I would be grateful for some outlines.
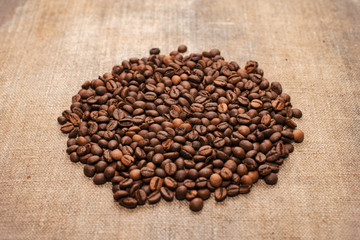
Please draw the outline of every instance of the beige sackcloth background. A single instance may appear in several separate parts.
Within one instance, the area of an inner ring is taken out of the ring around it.
[[[221,1],[167,1],[163,0],[143,1],[98,1],[72,0],[52,1],[0,0],[0,164],[0,239],[360,239],[360,196],[359,192],[360,130],[360,2],[355,0],[331,0],[272,1],[262,0],[240,1],[231,0]],[[127,58],[147,56],[150,48],[159,46],[164,54],[176,49],[179,44],[187,44],[190,53],[219,48],[226,60],[235,60],[243,67],[247,60],[257,60],[269,80],[281,82],[285,92],[291,95],[293,105],[303,110],[303,118],[296,121],[306,135],[304,143],[295,145],[295,150],[280,169],[278,185],[268,186],[261,181],[255,185],[251,193],[227,199],[221,203],[216,203],[213,197],[205,203],[203,210],[198,213],[191,212],[186,201],[162,202],[151,206],[147,205],[133,210],[124,209],[113,201],[110,185],[96,186],[84,176],[81,164],[72,164],[65,153],[67,137],[60,132],[56,119],[71,103],[71,97],[78,92],[83,81],[95,79],[100,74],[111,71],[112,66]]]

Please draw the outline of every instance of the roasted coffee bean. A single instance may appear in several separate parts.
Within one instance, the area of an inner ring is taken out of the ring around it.
[[[215,199],[218,203],[219,202],[223,201],[226,197],[227,196],[227,192],[226,188],[222,187],[218,188],[217,188],[214,193]]]
[[[192,211],[197,212],[201,210],[202,210],[203,206],[203,199],[198,197],[193,199],[192,199],[189,206]]]
[[[210,176],[210,181],[211,185],[215,187],[219,187],[222,183],[222,179],[220,175],[217,173],[215,173]]]
[[[299,143],[300,141],[301,143],[304,139],[304,134],[300,129],[296,129],[293,131],[294,141]]]
[[[135,191],[135,198],[137,202],[138,205],[143,205],[145,204],[147,199],[147,195],[145,191],[141,189],[137,189],[139,190]]]
[[[167,175],[172,176],[170,175],[174,175],[177,169],[176,164],[171,162],[170,162],[166,164],[164,168]]]
[[[96,173],[93,179],[93,181],[96,185],[100,185],[106,183],[106,178],[103,173]]]
[[[128,196],[129,194],[127,191],[123,190],[118,190],[114,193],[113,198],[114,196],[114,200],[118,201],[119,200],[122,198],[124,198]]]
[[[209,199],[210,195],[210,190],[206,188],[202,188],[204,189],[199,189],[197,193],[197,196],[203,199],[204,200],[205,200]]]
[[[133,57],[114,67],[110,73],[106,73],[95,80],[85,82],[79,92],[73,96],[70,110],[65,110],[57,120],[63,133],[67,133],[69,138],[66,151],[70,156],[71,161],[84,163],[84,175],[92,177],[95,184],[103,184],[110,180],[113,185],[114,199],[124,206],[130,208],[142,205],[147,201],[151,204],[159,201],[161,197],[170,202],[174,196],[178,199],[186,199],[190,201],[190,210],[200,211],[204,201],[210,197],[210,192],[215,192],[215,201],[222,201],[228,196],[247,193],[260,176],[268,184],[276,184],[279,167],[294,149],[292,142],[303,142],[304,134],[292,118],[302,118],[302,112],[296,108],[292,108],[291,97],[283,91],[281,84],[277,82],[270,82],[263,77],[264,73],[256,61],[249,61],[242,70],[236,62],[226,62],[217,49],[187,56],[182,55],[188,48],[184,45],[180,45],[177,51],[173,51],[168,55],[160,55],[160,49],[154,48],[150,50],[150,56],[141,59]]]
[[[264,179],[266,183],[266,184],[271,185],[273,185],[277,183],[278,179],[277,174],[273,173],[272,173],[268,174],[268,175],[264,177]]]
[[[124,207],[132,209],[137,207],[137,200],[131,197],[124,197],[126,198],[122,198],[119,200],[119,204]]]
[[[128,167],[134,164],[134,160],[135,161],[133,157],[129,155],[123,155],[121,159],[122,164],[123,164]]]
[[[226,188],[227,194],[228,196],[232,197],[237,196],[240,192],[240,187],[238,185],[232,184],[230,185]]]
[[[172,189],[172,190],[176,188],[178,183],[172,178],[170,177],[165,177],[164,180],[164,185],[170,189]]]
[[[149,203],[150,204],[154,204],[160,201],[161,197],[161,195],[159,191],[156,191],[152,193],[147,197],[147,199]]]
[[[161,196],[167,201],[172,201],[174,197],[174,193],[172,191],[165,187],[162,187],[160,190]]]
[[[159,191],[163,184],[163,180],[160,177],[156,176],[152,178],[149,185],[150,185],[150,189],[153,191],[157,191],[155,190]]]

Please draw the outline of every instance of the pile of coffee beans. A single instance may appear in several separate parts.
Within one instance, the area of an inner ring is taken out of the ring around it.
[[[254,183],[261,179],[270,185],[277,184],[279,167],[294,149],[292,142],[303,142],[304,135],[292,118],[300,118],[303,112],[291,106],[289,94],[284,93],[279,82],[268,82],[256,61],[248,61],[243,69],[235,61],[227,62],[220,54],[220,50],[214,49],[198,54],[182,55],[188,50],[184,44],[168,55],[160,55],[160,51],[157,47],[150,50],[150,56],[141,59],[134,57],[124,61],[119,65],[114,66],[111,73],[106,73],[97,79],[85,82],[80,90],[72,99],[70,110],[65,110],[58,119],[62,132],[68,134],[67,149],[71,161],[84,163],[84,175],[92,178],[94,183],[98,185],[111,182],[115,200],[125,207],[134,208],[145,203],[154,204],[161,200],[170,201],[174,199],[190,201],[190,210],[199,211],[203,208],[203,201],[208,199],[213,191],[216,201],[222,201],[226,198],[248,193]]]

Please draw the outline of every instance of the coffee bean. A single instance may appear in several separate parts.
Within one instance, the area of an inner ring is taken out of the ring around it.
[[[220,174],[223,180],[230,180],[232,177],[232,171],[229,169],[225,167],[221,169]]]
[[[197,212],[201,210],[202,210],[203,206],[203,199],[198,197],[193,199],[192,199],[189,206],[192,211]]]
[[[168,162],[165,166],[165,170],[166,174],[170,176],[175,174],[175,173],[177,169],[176,164],[175,164],[171,162],[169,164]]]
[[[132,156],[128,155],[124,155],[121,157],[121,160],[122,164],[123,164],[128,167],[134,164],[134,158]]]
[[[119,200],[122,198],[124,198],[128,196],[129,194],[127,191],[123,190],[118,190],[114,193],[113,198],[114,196],[114,200],[118,201]]]
[[[163,184],[163,180],[160,177],[156,176],[154,177],[152,177],[152,178],[149,185],[150,185],[150,189],[153,191],[157,191],[155,190],[159,191]]]
[[[252,185],[252,183],[253,181],[251,177],[247,175],[243,175],[241,178],[241,183],[244,185],[248,186]]]
[[[264,72],[255,61],[249,61],[242,70],[236,62],[226,62],[217,49],[187,56],[182,55],[188,48],[184,45],[180,45],[177,51],[173,51],[168,55],[160,55],[160,48],[151,48],[149,57],[139,59],[135,57],[125,60],[119,65],[113,67],[111,73],[106,73],[97,79],[85,82],[79,92],[73,96],[70,110],[65,110],[57,120],[63,133],[67,133],[69,138],[66,151],[70,156],[71,161],[84,163],[84,175],[92,177],[95,184],[102,184],[111,180],[115,200],[125,207],[134,208],[138,205],[143,205],[148,200],[150,204],[160,201],[161,197],[170,202],[174,197],[191,201],[189,206],[193,210],[201,210],[204,201],[210,197],[210,192],[214,190],[216,201],[222,201],[228,196],[247,193],[260,176],[268,184],[276,184],[279,167],[294,149],[292,142],[302,142],[305,134],[300,130],[296,129],[297,125],[293,119],[302,117],[302,111],[292,107],[290,95],[284,93],[281,84],[277,82],[270,83],[264,76]]]
[[[106,178],[103,173],[96,173],[93,179],[93,182],[97,185],[101,185],[105,183],[106,183]]]
[[[186,199],[190,201],[191,200],[197,196],[197,190],[193,189],[191,189],[187,191],[186,195]]]
[[[154,191],[156,192],[151,193],[148,197],[147,199],[149,203],[150,204],[154,204],[160,201],[161,197],[161,195],[159,191]]]
[[[160,49],[158,48],[153,48],[150,50],[150,54],[153,55],[158,55],[160,53]]]
[[[145,204],[147,199],[147,195],[145,191],[141,189],[140,189],[136,191],[135,192],[135,198],[137,202],[138,205],[143,205]]]
[[[304,134],[300,129],[296,129],[293,131],[294,141],[299,143],[300,141],[301,143],[304,139]]]
[[[302,117],[302,113],[301,110],[297,109],[298,108],[294,108],[293,107],[292,112],[293,117],[297,118],[301,118]]]
[[[227,192],[226,188],[222,187],[218,188],[217,188],[214,193],[215,199],[218,203],[219,202],[223,201],[226,197],[227,196]]]
[[[67,133],[71,132],[74,128],[74,125],[71,123],[66,123],[61,126],[61,130],[63,133]]]
[[[164,180],[164,185],[170,189],[172,189],[172,190],[176,188],[177,187],[177,183],[173,178],[169,177],[165,177]]]
[[[136,199],[135,199],[131,197],[126,197],[121,199],[120,198],[119,203],[120,205],[127,208],[132,209],[137,207],[137,203]]]
[[[210,181],[211,185],[215,187],[219,187],[222,183],[222,179],[220,175],[216,173],[212,174],[210,177]]]
[[[210,195],[210,190],[206,188],[202,188],[204,189],[199,189],[197,195],[199,197],[203,199],[204,200],[205,200],[209,199]]]
[[[226,189],[227,191],[227,195],[231,197],[237,196],[240,192],[240,187],[238,185],[232,184],[233,185],[229,185]]]
[[[167,201],[172,201],[174,197],[174,193],[172,191],[165,187],[162,187],[160,190],[161,196]]]
[[[180,45],[178,48],[178,52],[181,53],[185,53],[187,50],[187,46],[185,45]]]
[[[264,179],[266,183],[266,184],[271,185],[273,185],[277,183],[278,179],[277,174],[273,173],[272,173],[268,174],[268,175],[264,177]]]
[[[188,191],[186,187],[184,186],[180,186],[176,188],[175,195],[176,199],[180,200],[184,200],[186,197],[187,191]]]

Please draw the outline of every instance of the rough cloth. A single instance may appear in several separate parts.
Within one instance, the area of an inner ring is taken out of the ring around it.
[[[0,158],[0,239],[262,239],[360,239],[359,149],[360,135],[360,67],[360,2],[356,0],[248,1],[223,0],[213,1],[167,1],[163,0],[143,1],[97,1],[73,0],[52,1],[0,0]],[[268,186],[260,180],[248,195],[240,195],[217,204],[213,197],[205,202],[203,210],[198,213],[191,212],[186,201],[161,202],[155,205],[146,205],[133,210],[125,209],[113,201],[110,185],[96,186],[83,173],[82,164],[71,163],[65,151],[67,137],[61,133],[56,118],[71,105],[71,97],[78,92],[83,81],[95,79],[126,58],[147,56],[150,48],[159,46],[163,54],[175,50],[179,44],[187,44],[190,53],[219,48],[227,61],[235,60],[243,67],[247,60],[257,60],[268,80],[281,82],[285,93],[291,94],[293,106],[303,110],[303,118],[295,121],[305,133],[305,142],[295,145],[295,150],[280,169],[278,185]]]

